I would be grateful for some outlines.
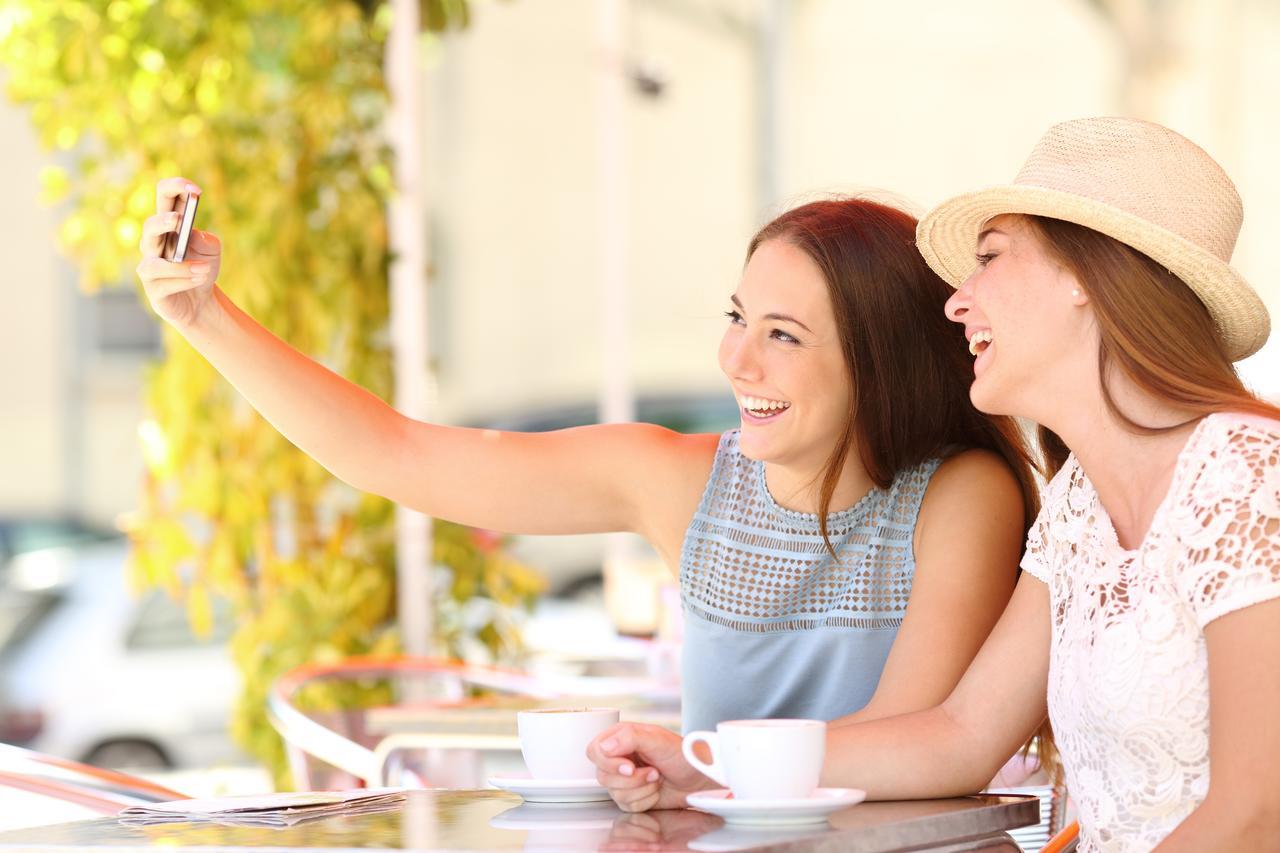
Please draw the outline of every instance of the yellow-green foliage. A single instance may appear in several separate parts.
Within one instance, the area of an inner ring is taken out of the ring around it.
[[[30,107],[33,122],[46,146],[63,153],[42,175],[47,202],[65,205],[60,237],[88,289],[133,279],[141,222],[153,212],[156,179],[180,173],[204,188],[197,226],[221,235],[225,251],[220,284],[231,298],[282,338],[385,399],[392,386],[387,342],[388,250],[385,210],[392,168],[382,132],[387,99],[382,71],[388,10],[372,0],[0,0],[0,52],[11,98]],[[287,442],[244,403],[180,337],[166,329],[164,358],[146,376],[148,418],[140,430],[147,470],[143,501],[131,524],[134,581],[183,595],[194,627],[208,630],[213,596],[230,596],[241,621],[232,647],[246,683],[232,727],[238,739],[283,777],[281,747],[264,719],[264,696],[275,675],[305,661],[395,651],[392,507],[386,501],[351,491]],[[519,638],[498,608],[485,624],[450,617],[462,600],[490,599],[503,607],[528,604],[541,588],[541,580],[474,532],[437,523],[436,559],[452,569],[441,604],[441,639],[451,652],[478,647],[499,661],[519,652]],[[467,13],[462,0],[428,0],[425,20],[444,26]]]

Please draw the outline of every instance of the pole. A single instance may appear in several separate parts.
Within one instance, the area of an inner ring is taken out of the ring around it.
[[[421,80],[418,64],[419,0],[392,0],[393,19],[386,50],[386,76],[391,96],[387,119],[389,140],[394,158],[394,189],[388,212],[390,247],[393,259],[390,269],[390,329],[394,377],[394,402],[399,411],[412,418],[425,419],[428,414],[430,389],[426,281],[428,249],[425,222],[426,197],[422,177]],[[431,573],[432,531],[429,517],[398,505],[395,518],[397,597],[397,614],[405,651],[416,656],[431,653],[434,644]]]

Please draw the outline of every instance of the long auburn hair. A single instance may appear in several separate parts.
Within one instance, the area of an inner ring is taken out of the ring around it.
[[[1182,424],[1160,427],[1139,423],[1119,407],[1111,391],[1109,376],[1117,369],[1145,393],[1191,413],[1193,420],[1218,411],[1237,411],[1280,419],[1280,408],[1257,397],[1243,385],[1206,307],[1183,281],[1146,255],[1109,236],[1077,224],[1035,215],[1021,216],[1047,253],[1072,274],[1089,298],[1099,330],[1099,379],[1105,404],[1111,414],[1134,433],[1152,435],[1175,429]],[[1062,439],[1046,426],[1037,427],[1045,478],[1050,478],[1062,468],[1071,452]],[[1047,720],[1038,733],[1042,764],[1047,763],[1056,777],[1061,769]]]
[[[1029,215],[1022,217],[1051,257],[1072,273],[1088,297],[1099,329],[1099,377],[1104,401],[1110,413],[1134,433],[1152,435],[1175,429],[1180,425],[1154,427],[1136,422],[1118,406],[1111,392],[1109,376],[1116,369],[1146,393],[1192,414],[1193,420],[1218,411],[1236,411],[1280,419],[1280,408],[1257,397],[1240,380],[1209,312],[1189,286],[1150,257],[1113,238],[1083,226],[1051,218]],[[1069,451],[1062,439],[1044,426],[1037,428],[1047,476],[1052,476],[1065,464]]]
[[[980,413],[969,400],[973,363],[962,328],[947,319],[942,309],[952,290],[925,263],[914,245],[916,218],[901,210],[866,199],[846,198],[812,202],[788,211],[764,226],[749,243],[747,261],[765,241],[781,240],[801,250],[820,268],[827,285],[851,387],[843,431],[823,469],[818,517],[828,552],[835,553],[826,527],[831,501],[849,453],[855,450],[877,488],[888,488],[898,473],[931,458],[945,457],[968,448],[984,448],[1003,457],[1017,480],[1022,494],[1024,534],[1038,513],[1038,495],[1028,443],[1016,420]]]

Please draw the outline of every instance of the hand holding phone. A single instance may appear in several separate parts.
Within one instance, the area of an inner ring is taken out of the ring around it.
[[[180,213],[181,219],[178,229],[165,235],[162,255],[167,261],[182,262],[185,258],[197,208],[200,196],[194,193],[185,192],[176,197],[173,210]]]

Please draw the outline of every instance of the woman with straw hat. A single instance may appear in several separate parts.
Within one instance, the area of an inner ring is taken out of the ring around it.
[[[1043,137],[1013,184],[963,195],[934,209],[918,224],[917,244],[931,267],[956,288],[945,310],[964,329],[975,358],[971,399],[980,410],[1035,420],[1052,474],[1021,565],[1025,570],[1008,609],[954,692],[936,709],[830,729],[824,784],[863,787],[875,798],[937,797],[977,791],[1049,712],[1070,791],[1079,809],[1083,850],[1278,849],[1280,837],[1280,410],[1247,391],[1231,365],[1259,349],[1269,334],[1269,316],[1255,292],[1229,262],[1242,219],[1240,198],[1222,169],[1196,145],[1158,124],[1101,117],[1059,124]],[[593,754],[619,803],[677,805],[686,789],[703,784],[678,757],[646,752],[646,730],[619,730],[593,744]],[[636,783],[635,763],[656,763],[663,779],[647,788]]]

